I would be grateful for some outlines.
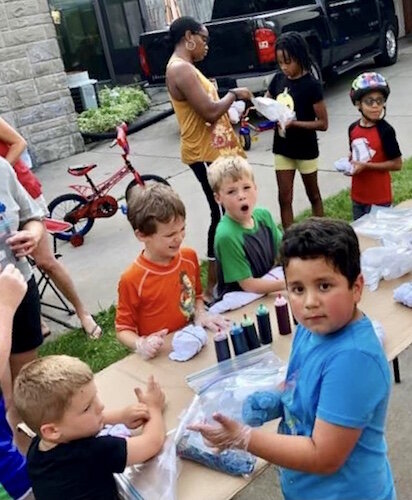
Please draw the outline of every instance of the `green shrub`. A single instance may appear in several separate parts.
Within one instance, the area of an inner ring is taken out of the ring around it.
[[[114,130],[117,125],[124,121],[130,123],[138,116],[148,109],[151,101],[142,89],[135,87],[120,87],[108,88],[106,87],[99,91],[100,108],[83,111],[78,117],[77,120],[81,133],[101,133]]]

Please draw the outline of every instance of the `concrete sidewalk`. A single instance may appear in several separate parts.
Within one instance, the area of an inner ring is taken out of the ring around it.
[[[119,211],[113,218],[97,220],[90,233],[86,235],[84,245],[77,248],[65,243],[59,243],[58,248],[75,281],[80,294],[93,313],[115,302],[117,282],[122,271],[135,257],[139,250],[139,246],[124,215]],[[129,137],[132,163],[142,173],[152,173],[167,177],[175,190],[180,194],[187,208],[187,231],[186,244],[195,248],[200,258],[206,255],[206,239],[209,217],[207,205],[200,187],[194,176],[180,160],[179,149],[179,133],[175,118],[172,116]],[[325,133],[319,133],[320,152],[320,167],[319,180],[322,196],[325,198],[349,186],[349,179],[333,171],[333,162],[348,153],[347,127],[359,116],[348,97],[351,82],[356,75],[362,71],[375,69],[372,64],[357,69],[341,77],[326,88],[325,94],[329,115],[329,130]],[[398,498],[402,500],[412,499],[412,480],[409,470],[409,465],[412,455],[412,399],[410,395],[412,384],[412,356],[409,350],[400,357],[402,384],[394,386],[390,410],[388,430],[388,442],[398,490]],[[412,156],[411,128],[412,124],[412,38],[402,40],[398,64],[380,70],[388,79],[392,90],[387,107],[387,119],[395,128],[404,158]],[[92,178],[98,181],[112,174],[121,164],[120,152],[109,148],[109,141],[92,145],[88,152],[44,166],[37,172],[43,184],[46,199],[50,201],[56,196],[70,191],[67,185],[81,182],[67,174],[67,167],[95,161],[99,166],[92,174]],[[272,211],[275,220],[279,220],[276,180],[272,165],[271,141],[273,133],[265,132],[260,135],[258,141],[253,143],[248,158],[254,167],[259,193],[259,203]],[[270,469],[249,488],[246,493],[236,496],[237,500],[255,498],[259,500],[281,498],[275,485],[274,472]],[[300,178],[296,179],[294,207],[296,214],[309,206]],[[111,194],[118,196],[123,194],[127,184],[126,179],[121,188],[117,185]],[[61,330],[54,324],[50,324],[53,330]]]

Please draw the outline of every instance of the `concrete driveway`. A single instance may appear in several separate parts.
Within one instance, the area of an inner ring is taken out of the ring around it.
[[[82,297],[94,313],[115,303],[117,281],[122,270],[133,260],[140,249],[125,216],[119,211],[113,218],[97,220],[83,246],[76,248],[64,243],[58,245],[65,263],[70,270]],[[171,184],[181,196],[187,207],[187,232],[186,243],[196,249],[200,258],[206,255],[206,239],[209,217],[206,201],[200,187],[193,174],[181,163],[179,155],[179,133],[175,118],[172,116],[129,137],[131,148],[131,160],[141,173],[154,173],[168,178]],[[374,69],[372,63],[340,77],[326,88],[325,92],[330,124],[327,133],[319,133],[320,147],[320,166],[319,181],[323,198],[331,195],[349,186],[349,179],[333,171],[333,162],[348,153],[347,127],[359,116],[348,97],[351,81],[360,71]],[[394,387],[389,416],[388,438],[391,460],[395,475],[399,500],[412,499],[412,482],[409,465],[412,455],[412,400],[410,396],[412,385],[412,363],[411,350],[402,355],[400,359],[402,383]],[[387,119],[395,128],[404,158],[412,156],[411,128],[412,124],[412,38],[402,40],[399,61],[395,66],[380,69],[388,79],[392,90],[387,107]],[[59,195],[70,191],[67,186],[80,180],[67,174],[67,167],[88,162],[96,162],[100,167],[93,172],[93,178],[98,180],[109,176],[121,163],[120,153],[106,142],[95,145],[86,153],[42,167],[38,172],[48,201]],[[254,167],[259,193],[259,203],[272,211],[276,221],[279,221],[276,180],[272,165],[273,161],[271,152],[272,132],[263,132],[252,146],[248,159]],[[274,470],[270,469],[243,493],[237,496],[237,500],[255,498],[260,500],[281,498]],[[296,179],[294,208],[296,214],[309,206],[300,178]],[[114,194],[120,197],[127,184],[125,180],[120,189],[117,185]]]

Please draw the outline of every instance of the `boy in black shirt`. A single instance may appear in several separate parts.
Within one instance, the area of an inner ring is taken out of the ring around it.
[[[36,500],[112,500],[118,498],[113,472],[122,472],[126,466],[143,462],[157,454],[163,446],[165,431],[162,413],[164,406],[164,394],[152,377],[148,381],[146,393],[136,388],[136,395],[141,404],[136,404],[119,411],[103,412],[104,407],[99,400],[91,369],[79,359],[66,356],[48,356],[36,360],[23,367],[15,382],[14,396],[16,405],[23,419],[37,434],[30,447],[27,458],[28,470]],[[142,434],[129,438],[107,436],[97,437],[104,424],[123,423],[132,429],[144,424]]]

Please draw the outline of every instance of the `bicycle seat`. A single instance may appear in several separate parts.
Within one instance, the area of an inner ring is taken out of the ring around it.
[[[74,176],[82,176],[87,174],[88,172],[97,167],[97,164],[87,164],[77,167],[69,167],[67,172]]]

